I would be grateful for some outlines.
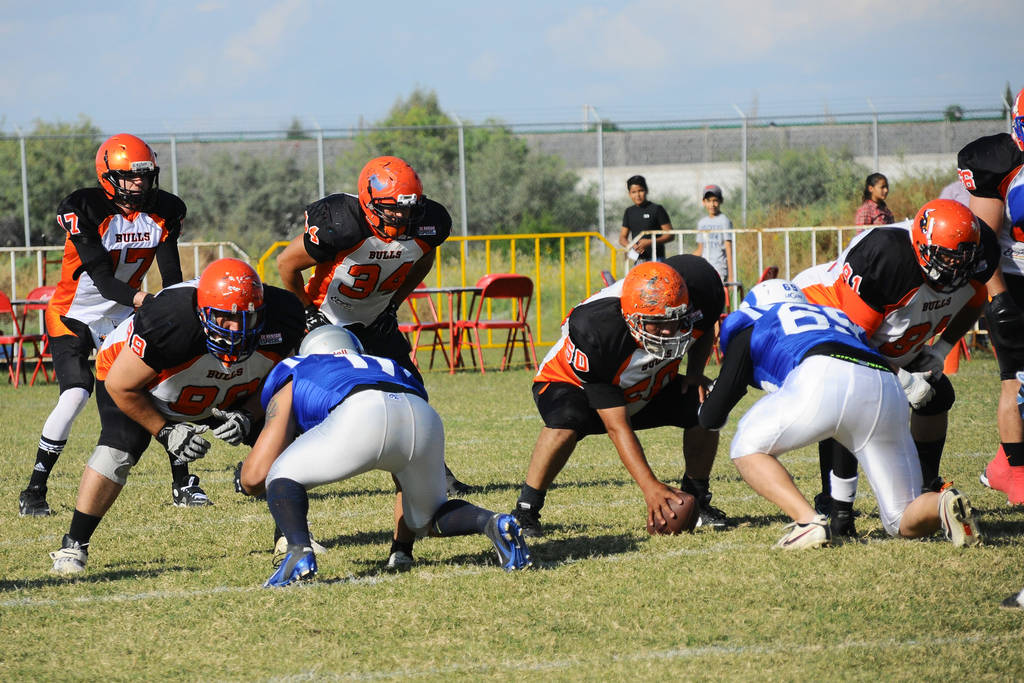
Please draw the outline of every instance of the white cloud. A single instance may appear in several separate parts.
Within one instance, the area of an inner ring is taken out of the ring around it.
[[[309,3],[304,0],[283,0],[256,17],[254,22],[245,30],[228,38],[223,53],[229,65],[242,74],[247,74],[263,66],[273,58],[281,44],[287,39],[298,35],[298,29],[305,22],[309,15]]]
[[[471,78],[479,82],[491,82],[498,70],[498,63],[494,53],[487,51],[476,56],[470,63],[468,67],[468,73]]]

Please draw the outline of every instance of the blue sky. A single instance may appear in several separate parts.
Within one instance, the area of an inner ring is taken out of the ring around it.
[[[943,108],[955,103],[967,109],[996,107],[1008,81],[1016,91],[1024,82],[1019,0],[987,0],[981,3],[917,0],[725,0],[697,3],[662,0],[520,2],[329,2],[325,0],[215,0],[112,3],[55,1],[31,3],[0,1],[0,130],[31,129],[34,121],[75,121],[84,114],[105,132],[155,133],[277,130],[298,117],[305,125],[340,128],[381,119],[397,99],[419,87],[436,91],[445,110],[471,122],[494,117],[512,123],[581,121],[584,105],[593,105],[606,120],[631,121],[731,117],[734,105],[765,115],[868,112],[868,98],[880,112]]]

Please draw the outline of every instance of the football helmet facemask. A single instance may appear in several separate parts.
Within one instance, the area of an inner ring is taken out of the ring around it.
[[[974,271],[980,252],[980,224],[970,209],[956,201],[947,199],[937,199],[926,203],[918,212],[911,226],[911,234],[916,256],[925,276],[932,288],[940,292],[952,292],[967,284]]]
[[[1011,136],[1020,150],[1024,151],[1024,88],[1017,95],[1013,103],[1011,114]]]
[[[660,262],[648,262],[637,265],[629,272],[624,280],[620,302],[622,314],[633,337],[647,352],[659,359],[679,358],[683,356],[691,343],[693,318],[690,312],[688,291],[682,276],[672,267]]]
[[[740,308],[767,308],[775,304],[788,303],[807,303],[807,299],[799,287],[785,279],[777,278],[763,281],[755,285],[747,294],[741,303]]]
[[[331,354],[364,354],[364,347],[356,335],[344,327],[337,325],[323,325],[312,330],[303,338],[298,350],[298,355]]]
[[[100,146],[95,159],[96,172],[99,183],[108,198],[130,210],[141,211],[150,207],[157,193],[159,169],[156,163],[156,155],[146,142],[135,136],[127,134],[118,134],[109,138]]]
[[[407,233],[411,225],[421,219],[425,213],[425,200],[422,183],[414,169],[402,159],[392,156],[382,156],[371,160],[363,168],[358,179],[358,199],[369,224],[376,234],[385,239],[407,240],[413,237]]]
[[[264,296],[262,284],[255,270],[246,262],[233,258],[224,258],[215,261],[205,268],[200,277],[197,289],[197,303],[199,315],[205,332],[208,351],[226,365],[240,362],[248,358],[256,349],[264,322]]]

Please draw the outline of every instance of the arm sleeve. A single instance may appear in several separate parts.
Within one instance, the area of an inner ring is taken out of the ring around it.
[[[115,278],[110,255],[97,238],[92,239],[84,233],[70,238],[78,253],[84,269],[93,280],[100,294],[106,299],[131,307],[136,290],[126,283]]]
[[[183,279],[177,245],[178,233],[176,232],[168,235],[167,239],[158,246],[155,254],[162,282],[162,288],[181,283]]]
[[[753,363],[750,351],[750,343],[753,327],[748,327],[739,332],[730,340],[719,375],[712,390],[700,408],[698,418],[700,426],[706,429],[718,430],[725,424],[729,413],[746,393],[747,387],[753,379]]]

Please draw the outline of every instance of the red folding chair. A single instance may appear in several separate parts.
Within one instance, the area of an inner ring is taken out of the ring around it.
[[[52,356],[49,351],[49,340],[45,330],[45,324],[41,324],[39,334],[30,334],[28,331],[30,327],[30,314],[35,312],[37,317],[39,312],[44,312],[56,290],[56,286],[48,285],[38,287],[32,290],[27,296],[28,303],[23,305],[20,325],[23,334],[43,346],[37,347],[38,353],[33,357],[25,357],[25,361],[36,361],[29,384],[33,386],[40,371],[42,371],[45,380],[48,384],[51,379],[45,363],[52,363]],[[54,373],[53,380],[57,378]]]
[[[19,385],[19,377],[22,383],[25,381],[25,371],[23,363],[25,357],[24,352],[24,342],[35,343],[37,356],[39,340],[22,334],[20,324],[10,299],[5,292],[0,292],[0,320],[4,316],[10,317],[12,330],[9,334],[0,330],[0,348],[7,366],[9,380],[15,388]]]
[[[426,348],[426,344],[420,344],[420,337],[425,332],[433,332],[433,337],[430,345],[431,351],[429,367],[432,369],[436,351],[440,347],[446,363],[450,365],[447,345],[440,332],[450,329],[451,325],[449,321],[441,320],[434,302],[430,294],[417,291],[426,288],[422,281],[406,300],[412,318],[412,322],[403,322],[399,324],[399,331],[406,335],[410,340],[412,362],[419,368],[417,354],[419,348]]]
[[[480,332],[492,330],[507,330],[508,334],[505,343],[501,367],[502,372],[506,368],[517,343],[522,343],[525,363],[528,368],[537,368],[537,362],[533,337],[527,319],[534,287],[533,282],[529,277],[515,274],[491,274],[483,277],[475,285],[481,290],[474,294],[469,307],[469,319],[456,321],[455,346],[453,352],[457,358],[461,359],[461,349],[464,342],[476,349],[480,371],[485,373]],[[494,302],[503,300],[508,302],[496,304],[500,308],[504,305],[509,306],[509,316],[505,318],[492,318]],[[476,359],[470,351],[470,356],[476,366]],[[488,317],[483,316],[486,309]]]

